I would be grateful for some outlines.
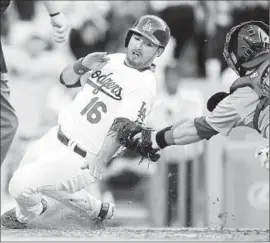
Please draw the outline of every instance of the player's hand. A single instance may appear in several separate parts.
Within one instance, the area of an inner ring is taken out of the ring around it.
[[[84,57],[82,61],[82,65],[94,71],[99,70],[105,66],[108,62],[110,60],[108,56],[107,57],[107,52],[93,52],[95,53],[91,53]]]
[[[58,43],[62,43],[66,41],[68,38],[69,33],[70,31],[70,27],[67,20],[63,14],[61,13],[55,16],[51,17],[51,24],[54,30],[53,36],[53,40]]]
[[[257,149],[255,153],[255,157],[256,159],[257,157],[260,162],[262,166],[268,170],[269,170],[269,144],[268,146],[261,148]]]
[[[81,167],[82,170],[87,169],[89,170],[89,174],[95,178],[95,179],[100,180],[102,179],[105,169],[105,163],[101,161],[98,160],[97,157],[90,161],[88,160],[87,159]]]

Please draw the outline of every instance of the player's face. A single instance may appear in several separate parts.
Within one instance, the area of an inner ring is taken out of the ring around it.
[[[134,33],[131,38],[127,49],[127,60],[128,64],[136,69],[142,69],[142,68],[150,66],[155,58],[162,54],[163,49],[151,42],[150,40],[143,36]]]

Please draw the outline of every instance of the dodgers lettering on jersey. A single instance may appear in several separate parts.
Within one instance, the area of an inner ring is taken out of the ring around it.
[[[109,55],[110,61],[101,70],[95,71],[91,71],[83,75],[80,80],[83,87],[71,104],[66,107],[59,114],[58,122],[63,132],[70,138],[75,141],[83,148],[95,154],[99,151],[106,136],[113,122],[116,117],[125,117],[138,122],[144,123],[151,109],[154,97],[156,93],[156,82],[154,74],[151,70],[146,70],[141,72],[135,69],[131,68],[124,64],[125,55],[120,53]]]

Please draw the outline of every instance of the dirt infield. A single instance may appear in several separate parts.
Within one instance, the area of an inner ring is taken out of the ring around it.
[[[187,241],[191,240],[196,241],[206,240],[213,241],[262,241],[269,242],[269,230],[251,229],[226,229],[220,230],[205,228],[200,229],[194,228],[133,228],[124,227],[100,225],[101,226],[84,226],[73,226],[67,227],[61,227],[57,228],[51,227],[40,227],[42,228],[33,227],[22,230],[17,230],[1,229],[1,241],[8,241],[12,240],[17,241],[26,241],[47,240],[45,241],[58,240],[65,241],[69,240],[76,241],[89,241],[100,240],[104,241],[109,240],[117,241],[148,240],[168,240]]]
[[[249,229],[230,229],[216,230],[212,229],[178,228],[136,228],[114,227],[102,227],[98,229],[88,228],[82,228],[74,227],[76,228],[55,229],[47,227],[49,228],[34,228],[22,230],[13,230],[1,229],[1,241],[10,240],[28,241],[35,240],[70,240],[74,241],[79,240],[83,241],[86,240],[135,240],[176,240],[180,241],[191,240],[232,241],[264,241],[269,242],[269,231],[265,230]]]
[[[106,241],[110,240],[115,241],[161,240],[168,241],[199,241],[203,240],[216,241],[264,241],[269,242],[269,229],[231,229],[193,228],[155,228],[141,227],[133,220],[133,225],[137,225],[139,227],[126,227],[127,225],[119,220],[117,216],[117,211],[114,219],[108,221],[103,223],[97,223],[90,220],[86,216],[75,213],[70,209],[60,204],[56,203],[48,209],[45,214],[40,216],[33,222],[29,224],[27,229],[17,230],[1,228],[1,241],[35,241],[39,240],[46,241]],[[53,204],[54,200],[49,202]]]

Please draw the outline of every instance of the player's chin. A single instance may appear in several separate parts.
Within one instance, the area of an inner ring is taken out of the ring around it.
[[[130,60],[130,64],[135,68],[139,68],[140,67],[142,63],[140,59],[136,57],[135,58]]]

